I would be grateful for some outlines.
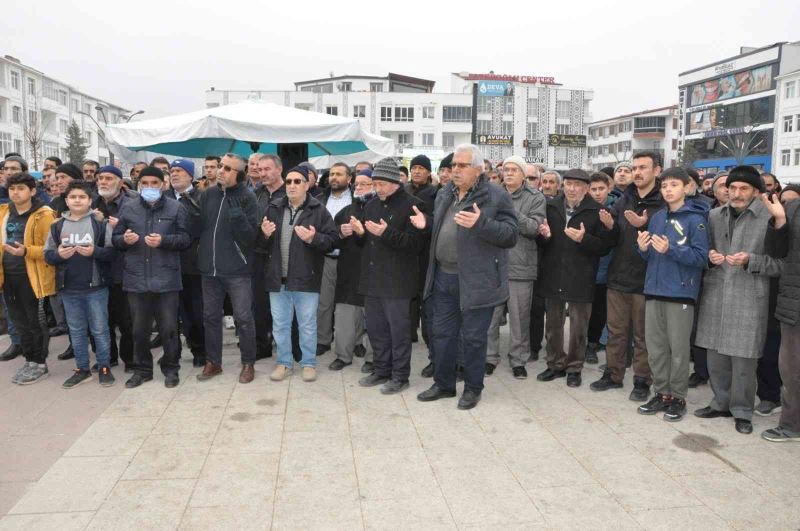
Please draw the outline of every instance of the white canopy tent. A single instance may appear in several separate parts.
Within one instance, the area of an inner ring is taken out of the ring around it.
[[[292,108],[265,102],[249,100],[244,102],[161,118],[107,126],[107,139],[111,150],[122,160],[137,159],[135,152],[150,152],[189,158],[202,158],[209,154],[220,155],[230,151],[246,158],[253,153],[277,153],[279,144],[307,143],[309,160],[318,167],[325,168],[340,160],[351,165],[363,160],[375,163],[382,158],[395,155],[395,146],[392,140],[363,131],[359,120]]]

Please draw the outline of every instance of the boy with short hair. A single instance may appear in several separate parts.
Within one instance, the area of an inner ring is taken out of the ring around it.
[[[10,202],[0,205],[0,236],[2,243],[0,250],[0,284],[10,317],[19,332],[25,363],[12,378],[12,382],[21,385],[33,384],[49,375],[46,362],[47,352],[48,330],[42,305],[45,298],[55,293],[55,270],[44,261],[44,247],[50,226],[54,219],[53,211],[36,197],[36,180],[30,175],[24,172],[8,177],[6,184]]]
[[[600,258],[595,284],[595,288],[591,314],[587,334],[587,345],[585,359],[586,364],[598,364],[598,351],[603,349],[604,345],[601,340],[607,319],[607,287],[608,271],[613,251]],[[596,172],[590,176],[589,194],[597,203],[610,208],[618,197],[610,194],[612,190],[612,180],[605,172]]]
[[[111,281],[111,266],[115,253],[112,242],[112,230],[107,221],[97,221],[91,208],[92,200],[92,188],[90,183],[82,180],[76,180],[69,183],[64,195],[67,209],[58,221],[52,224],[45,247],[45,260],[56,267],[56,286],[62,298],[77,366],[73,375],[63,383],[62,387],[70,389],[90,380],[92,376],[89,361],[87,328],[95,342],[100,385],[106,387],[113,385],[115,380],[110,370],[110,336],[108,324],[108,287]]]
[[[639,233],[637,241],[640,255],[647,261],[644,294],[646,299],[645,322],[645,335],[655,394],[651,400],[637,409],[639,413],[649,415],[664,411],[664,420],[674,422],[682,419],[686,411],[686,398],[688,389],[690,338],[693,324],[694,308],[700,290],[702,275],[707,262],[709,239],[706,228],[708,207],[704,202],[685,200],[690,177],[684,169],[674,166],[661,173],[661,194],[667,206],[654,214],[647,230]]]

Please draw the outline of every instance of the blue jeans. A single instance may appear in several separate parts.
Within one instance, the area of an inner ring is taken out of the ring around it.
[[[434,381],[442,390],[451,391],[456,390],[456,365],[458,357],[463,355],[465,389],[480,393],[484,387],[483,382],[485,371],[488,331],[494,311],[493,307],[465,310],[461,310],[459,292],[459,279],[457,274],[446,274],[437,269],[434,279],[433,294],[433,319],[432,338],[436,358],[435,363]]]
[[[108,288],[82,292],[61,292],[62,299],[77,367],[83,370],[89,370],[88,338],[87,327],[95,341],[97,363],[99,367],[110,367],[110,336],[108,324]]]
[[[317,325],[316,317],[319,300],[319,293],[288,291],[282,286],[280,292],[269,292],[270,306],[273,322],[273,336],[276,342],[278,353],[277,363],[284,365],[291,368],[293,363],[291,332],[293,313],[296,313],[299,331],[299,339],[302,355],[300,363],[301,367],[316,367],[316,359]]]

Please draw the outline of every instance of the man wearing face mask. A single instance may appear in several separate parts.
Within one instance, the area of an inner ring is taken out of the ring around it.
[[[336,325],[335,343],[334,347],[336,358],[328,367],[332,370],[339,370],[352,364],[357,347],[367,350],[363,345],[365,334],[364,296],[358,293],[360,278],[362,246],[358,244],[357,238],[353,234],[353,227],[350,221],[351,217],[358,219],[363,218],[364,205],[375,195],[371,170],[365,169],[356,176],[352,203],[338,212],[334,219],[339,232],[338,238],[334,245],[340,251],[337,263],[335,294],[335,309],[334,318]],[[366,360],[360,371],[369,374],[373,370],[371,347],[366,354]]]
[[[203,192],[193,185],[193,179],[195,167],[193,161],[186,159],[176,159],[170,165],[170,178],[171,188],[165,193],[166,197],[176,199],[187,211],[189,222],[189,230],[192,242],[190,246],[181,252],[181,275],[183,287],[179,299],[179,310],[183,333],[193,354],[193,367],[203,367],[206,361],[205,346],[205,335],[203,323],[203,305],[201,277],[197,268],[197,258],[201,225],[199,203]]]
[[[124,254],[123,290],[127,293],[133,320],[134,360],[134,374],[125,384],[127,388],[133,388],[153,379],[153,359],[150,347],[150,334],[154,317],[159,326],[163,344],[164,355],[160,362],[161,370],[165,377],[165,387],[172,388],[179,384],[179,361],[181,344],[177,329],[179,293],[182,289],[180,262],[180,253],[191,244],[187,211],[178,201],[162,196],[164,176],[162,171],[153,167],[146,167],[140,174],[140,199],[126,202],[120,209],[113,235],[114,246]]]

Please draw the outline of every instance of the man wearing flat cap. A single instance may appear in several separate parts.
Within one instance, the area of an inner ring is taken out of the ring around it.
[[[711,211],[709,215],[709,268],[704,276],[695,344],[707,349],[708,372],[714,396],[709,405],[693,412],[699,418],[735,417],[735,430],[746,435],[752,432],[752,418],[756,389],[756,372],[758,359],[762,354],[767,328],[770,278],[780,275],[780,262],[771,256],[775,235],[786,230],[786,216],[777,198],[774,202],[758,195],[764,191],[762,178],[756,169],[750,166],[737,166],[731,170],[726,179],[729,196],[728,203]]]

